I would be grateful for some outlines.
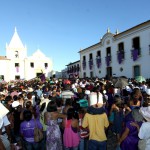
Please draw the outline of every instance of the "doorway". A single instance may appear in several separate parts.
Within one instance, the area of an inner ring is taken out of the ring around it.
[[[141,66],[138,65],[134,66],[133,71],[133,73],[134,77],[139,76],[140,76],[140,67]]]
[[[19,80],[20,78],[19,74],[18,76],[17,74],[15,77],[15,80]]]
[[[111,77],[112,77],[112,67],[107,67],[106,71],[106,75],[108,79]]]
[[[43,73],[36,73],[36,77],[40,77]]]

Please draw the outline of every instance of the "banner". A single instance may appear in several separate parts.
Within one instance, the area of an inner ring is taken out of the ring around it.
[[[0,118],[3,118],[9,111],[1,102],[0,105]]]

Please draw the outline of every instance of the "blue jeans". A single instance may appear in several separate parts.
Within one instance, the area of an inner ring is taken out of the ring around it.
[[[43,131],[43,137],[42,141],[39,142],[39,146],[41,150],[46,150],[46,131]]]
[[[79,149],[80,150],[87,150],[88,144],[88,138],[80,138]]]
[[[78,147],[66,148],[65,146],[64,150],[78,150]]]
[[[23,141],[23,146],[25,149],[26,150],[40,150],[39,147],[39,143],[31,143],[24,140]]]
[[[88,146],[88,150],[106,150],[106,145],[107,147],[106,142],[107,141],[102,141],[102,142],[94,140],[89,140]]]

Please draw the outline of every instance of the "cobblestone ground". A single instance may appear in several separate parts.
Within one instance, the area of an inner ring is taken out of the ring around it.
[[[117,141],[116,140],[116,136],[110,131],[112,130],[108,130],[108,132],[107,139],[108,137],[107,146],[107,150],[115,150],[116,149],[116,145]]]

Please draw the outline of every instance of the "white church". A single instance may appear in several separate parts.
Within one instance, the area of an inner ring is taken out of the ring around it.
[[[0,56],[0,77],[6,81],[23,79],[25,80],[29,80],[38,76],[44,73],[46,77],[50,77],[51,75],[52,68],[53,64],[51,59],[45,56],[39,49],[31,56],[27,56],[27,47],[24,45],[23,44],[17,32],[16,28],[15,27],[15,31],[9,44],[6,43],[6,56]]]

